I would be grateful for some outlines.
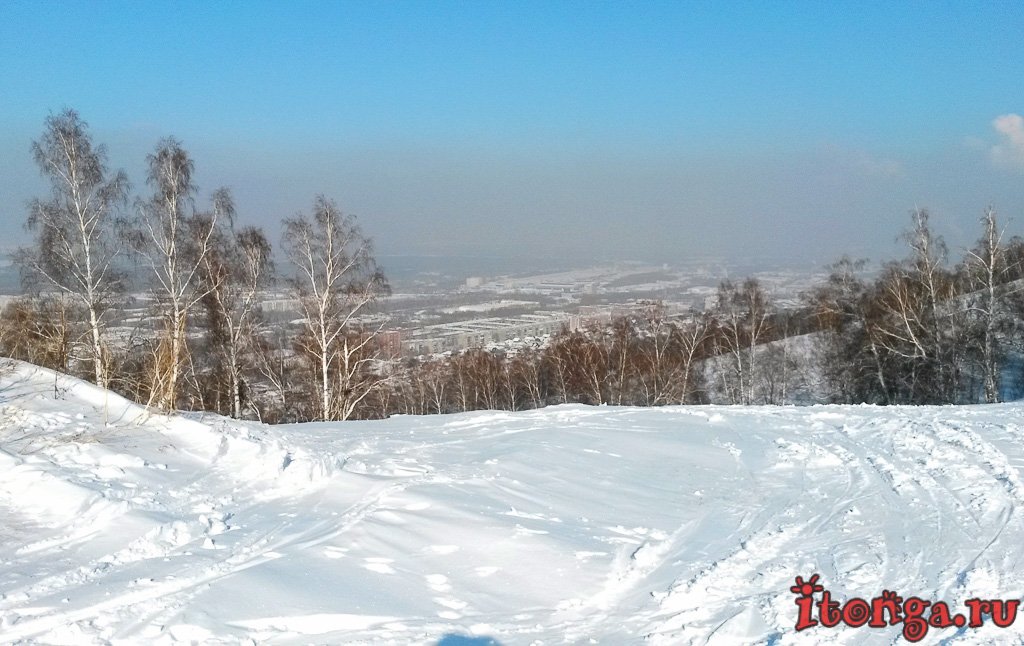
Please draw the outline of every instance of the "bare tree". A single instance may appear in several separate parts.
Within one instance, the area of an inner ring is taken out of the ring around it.
[[[909,277],[920,285],[919,290],[924,298],[924,308],[922,320],[926,328],[931,357],[935,363],[940,385],[946,381],[946,376],[951,367],[944,360],[942,318],[940,311],[941,303],[953,296],[953,284],[944,268],[948,252],[945,244],[941,237],[934,235],[929,224],[930,217],[927,210],[917,208],[912,213],[912,229],[904,234],[912,253],[909,262],[911,269]]]
[[[759,381],[762,401],[766,404],[786,404],[791,402],[794,390],[804,390],[805,382],[802,367],[801,354],[791,347],[790,338],[793,332],[793,326],[800,323],[794,319],[794,312],[779,312],[774,327],[778,340],[765,344],[760,351],[763,356],[759,362],[760,368],[756,377]]]
[[[504,403],[507,409],[513,411],[520,410],[522,397],[524,388],[524,379],[521,368],[521,360],[511,357],[506,354],[501,359],[499,363],[499,368],[501,371],[501,380],[503,389]]]
[[[320,195],[315,200],[312,219],[302,215],[284,221],[284,251],[296,270],[296,274],[289,282],[300,303],[305,329],[301,344],[318,382],[318,418],[325,420],[347,420],[373,388],[379,387],[384,379],[374,376],[372,369],[377,356],[375,339],[385,323],[369,324],[360,320],[380,296],[387,292],[388,285],[373,256],[371,240],[365,237],[352,216],[343,214],[332,200]]]
[[[669,403],[671,397],[671,388],[677,377],[678,364],[674,359],[673,351],[676,340],[676,326],[667,320],[663,303],[658,302],[649,304],[636,332],[639,337],[636,360],[640,394],[644,405],[653,406]]]
[[[426,364],[414,361],[409,365],[405,366],[402,372],[402,379],[393,381],[393,387],[399,389],[405,414],[420,415],[427,415],[430,411],[430,398],[426,376],[428,369]]]
[[[186,330],[189,314],[212,287],[198,280],[220,214],[217,202],[209,217],[197,220],[194,213],[194,196],[197,190],[192,179],[195,163],[174,137],[159,142],[153,154],[148,156],[148,184],[155,190],[151,198],[137,203],[138,217],[128,229],[127,238],[133,249],[143,257],[151,269],[163,326],[161,342],[155,355],[151,378],[150,401],[166,411],[177,406],[182,369],[186,362],[187,343]]]
[[[692,403],[700,400],[698,363],[707,356],[712,335],[710,320],[707,316],[695,315],[685,320],[669,320],[661,303],[650,303],[642,316],[635,319],[618,319],[606,332],[610,395],[612,403],[654,406],[672,403]]]
[[[429,409],[436,413],[443,413],[447,411],[450,397],[448,387],[451,377],[450,373],[451,369],[450,362],[438,361],[429,361],[421,366],[420,375],[427,398]]]
[[[814,290],[809,296],[810,306],[820,331],[818,337],[822,372],[832,401],[839,403],[892,403],[892,392],[887,375],[884,349],[881,340],[880,309],[871,289],[859,275],[865,270],[867,261],[844,257],[831,266],[828,281]]]
[[[546,372],[551,375],[552,388],[562,403],[568,403],[575,401],[572,385],[573,378],[574,354],[570,340],[573,335],[579,333],[571,333],[564,327],[559,333],[554,336],[550,345],[544,350],[542,363]]]
[[[458,402],[462,410],[472,410],[485,409],[494,410],[503,409],[504,377],[501,359],[485,349],[477,348],[467,350],[450,358],[450,363],[454,379],[454,386]]]
[[[724,375],[729,374],[731,379],[724,379],[727,393],[733,403],[752,404],[755,398],[755,381],[753,377],[757,368],[757,346],[765,341],[769,331],[770,302],[756,279],[748,278],[740,287],[727,280],[719,286],[717,304],[715,312],[719,330],[717,337],[722,353],[729,357],[729,369]]]
[[[569,370],[569,389],[576,401],[593,405],[608,403],[607,390],[606,385],[609,379],[609,364],[608,349],[602,342],[600,328],[592,327],[582,331],[578,331],[562,338],[556,347],[562,363],[567,363]]]
[[[262,231],[254,227],[246,227],[236,231],[234,226],[235,210],[230,194],[225,188],[214,194],[214,212],[197,216],[194,227],[196,235],[203,237],[208,230],[213,230],[207,252],[200,260],[200,275],[205,295],[202,300],[208,314],[208,339],[222,365],[230,403],[230,415],[236,418],[241,417],[244,402],[243,391],[243,372],[251,363],[246,359],[254,354],[251,349],[259,334],[260,299],[261,291],[269,282],[272,270],[271,247]],[[212,221],[215,217],[221,226],[213,226]]]
[[[679,404],[700,403],[703,398],[703,374],[701,361],[710,354],[710,347],[716,338],[712,318],[705,314],[697,314],[673,331],[677,341],[673,344],[677,355],[678,371],[675,394]]]
[[[945,267],[947,251],[941,237],[932,233],[927,210],[915,209],[912,213],[912,228],[903,235],[910,248],[910,256],[902,263],[889,264],[876,283],[877,298],[880,315],[875,329],[879,345],[896,358],[900,368],[891,373],[890,383],[895,387],[900,400],[909,403],[955,403],[959,395],[967,349],[965,311],[954,299],[957,294],[957,287],[952,275]]]
[[[966,383],[973,378],[967,362],[977,351],[966,305],[974,298],[963,292],[963,282],[945,268],[946,249],[941,237],[932,232],[927,211],[918,208],[911,213],[912,227],[903,236],[911,251],[904,261],[887,263],[872,284],[867,284],[855,275],[864,265],[844,259],[834,266],[828,284],[815,291],[812,304],[823,331],[823,373],[833,389],[833,398],[839,401],[886,403],[955,403],[977,391]],[[980,248],[977,252],[979,258],[986,254]]]
[[[545,403],[545,393],[546,389],[544,367],[541,351],[533,348],[521,349],[512,360],[511,370],[517,375],[525,397],[530,407],[535,408],[541,408]]]
[[[276,333],[253,337],[253,358],[256,370],[265,385],[273,395],[275,403],[272,407],[271,419],[295,422],[300,418],[295,402],[295,386],[293,382],[293,368],[294,360],[285,331],[281,328],[277,328]],[[261,412],[261,418],[267,422],[267,415]]]
[[[51,297],[43,298],[24,297],[15,300],[5,306],[0,314],[0,355],[25,361],[61,372],[68,372],[71,344],[68,299],[67,294],[59,293]]]
[[[877,301],[881,306],[884,320],[873,328],[881,346],[888,352],[908,360],[928,359],[932,343],[930,339],[933,328],[930,318],[931,308],[928,301],[927,294],[920,289],[921,284],[913,279],[909,272],[898,264],[890,264],[882,274],[877,282]]]
[[[454,402],[457,411],[462,412],[473,410],[477,405],[476,393],[474,389],[475,383],[467,367],[468,363],[464,354],[455,354],[448,358],[447,363],[450,369],[451,387]]]
[[[1007,260],[1006,250],[1002,243],[1003,232],[998,226],[995,209],[989,206],[981,219],[984,229],[982,236],[973,249],[967,250],[966,267],[971,288],[981,297],[973,299],[969,309],[980,318],[981,352],[982,374],[985,401],[991,404],[1000,400],[999,366],[1001,355],[997,333],[1002,312],[999,288],[1007,281],[1011,268]]]
[[[637,372],[636,358],[637,350],[637,331],[631,319],[624,316],[613,321],[610,327],[606,332],[604,340],[605,349],[603,354],[605,358],[608,384],[608,402],[615,405],[621,405],[631,403],[631,390],[632,382]]]
[[[27,228],[36,233],[36,247],[22,251],[18,256],[28,276],[67,295],[84,310],[87,321],[89,354],[92,362],[95,382],[103,388],[108,384],[108,364],[105,348],[106,313],[122,289],[122,276],[117,267],[118,247],[113,238],[114,210],[126,201],[128,182],[123,171],[109,173],[106,166],[106,149],[103,145],[94,146],[85,124],[74,110],[66,110],[60,114],[48,117],[42,137],[32,145],[33,155],[42,175],[50,181],[51,198],[31,201]]]

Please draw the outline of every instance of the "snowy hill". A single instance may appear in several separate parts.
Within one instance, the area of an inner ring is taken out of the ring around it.
[[[944,603],[963,613],[968,599],[1019,599],[1024,592],[1024,408],[1018,405],[928,408],[827,407],[679,407],[646,409],[563,406],[521,413],[478,413],[366,422],[268,427],[210,416],[164,417],[90,386],[22,363],[0,378],[0,640],[54,644],[125,643],[386,643],[499,644],[892,643],[904,627],[813,627],[797,634],[794,579],[816,573],[835,599],[873,598],[886,589]],[[923,644],[951,638],[954,643],[1020,642],[1024,623],[998,628],[986,614],[982,628],[930,628]]]

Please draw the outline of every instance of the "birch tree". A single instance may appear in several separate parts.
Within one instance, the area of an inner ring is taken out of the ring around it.
[[[853,260],[845,256],[831,266],[828,281],[814,290],[810,296],[810,305],[821,331],[818,335],[822,370],[829,392],[829,398],[836,403],[854,403],[863,402],[887,404],[893,403],[892,387],[887,374],[888,352],[883,345],[886,335],[880,322],[882,316],[878,291],[869,286],[860,276],[867,266],[867,260]]]
[[[288,281],[299,303],[303,318],[304,332],[299,343],[310,364],[317,383],[317,418],[323,420],[348,420],[359,405],[385,379],[373,373],[373,366],[377,359],[376,338],[385,323],[365,324],[360,317],[369,313],[376,300],[388,291],[387,281],[376,263],[370,239],[364,236],[354,217],[342,213],[333,200],[320,195],[314,202],[312,219],[301,214],[284,222],[283,250],[296,271]]]
[[[765,342],[770,330],[769,320],[771,304],[756,279],[749,278],[739,287],[727,279],[719,285],[717,305],[715,311],[719,332],[716,339],[723,354],[727,355],[730,366],[726,372],[732,379],[724,378],[725,389],[732,403],[752,404],[755,398],[755,384],[754,375],[757,369],[757,346]]]
[[[906,384],[906,400],[910,403],[956,403],[963,374],[964,358],[967,350],[966,335],[966,314],[954,298],[957,294],[956,285],[950,272],[944,268],[948,251],[941,237],[932,232],[927,210],[915,209],[912,213],[912,228],[903,235],[910,249],[910,255],[904,263],[886,268],[879,281],[882,316],[878,328],[880,345],[904,361],[901,378]]]
[[[673,331],[675,341],[672,346],[675,350],[679,368],[676,396],[679,404],[701,403],[703,396],[703,373],[701,361],[710,353],[708,346],[713,343],[715,334],[712,319],[706,314],[697,314]]]
[[[168,138],[159,142],[153,154],[147,156],[148,170],[147,182],[154,191],[150,199],[137,202],[137,218],[130,230],[127,238],[133,249],[143,257],[150,268],[162,326],[160,341],[156,349],[152,369],[149,403],[166,410],[174,409],[178,400],[182,370],[186,359],[188,317],[198,303],[213,287],[198,280],[223,206],[216,203],[208,218],[197,219],[194,212],[194,201],[197,190],[193,182],[194,162],[176,139]]]
[[[114,238],[114,211],[127,200],[128,182],[124,171],[109,172],[106,165],[106,148],[102,145],[94,146],[85,123],[74,110],[66,110],[58,115],[48,117],[42,138],[32,144],[32,152],[41,173],[50,182],[51,194],[48,200],[34,199],[31,204],[26,227],[37,235],[35,248],[23,250],[19,255],[22,266],[32,279],[67,296],[84,310],[88,332],[88,346],[95,382],[102,387],[107,387],[109,366],[105,349],[106,315],[123,287],[122,275],[118,267],[118,246]]]
[[[989,206],[981,220],[984,229],[983,234],[973,249],[968,250],[965,264],[971,288],[976,291],[969,308],[980,321],[982,377],[985,401],[990,404],[999,401],[999,381],[1001,350],[997,334],[1000,320],[1004,315],[1001,305],[1000,286],[1007,282],[1010,272],[1006,251],[1002,243],[1003,232],[998,226],[995,209]]]
[[[261,229],[253,227],[235,228],[235,210],[232,198],[227,189],[220,189],[213,195],[214,208],[212,212],[197,216],[194,221],[193,235],[202,238],[212,231],[206,253],[200,259],[200,278],[204,295],[202,301],[207,313],[209,343],[220,363],[227,388],[231,417],[241,418],[243,407],[243,372],[252,362],[247,358],[255,355],[254,343],[259,333],[260,313],[260,299],[263,288],[270,282],[272,269],[271,247]],[[214,226],[211,222],[215,217],[220,226]]]

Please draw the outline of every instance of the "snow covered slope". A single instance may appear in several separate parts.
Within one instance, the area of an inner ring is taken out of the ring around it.
[[[267,427],[210,416],[163,417],[77,381],[20,363],[0,380],[0,641],[63,643],[384,643],[501,644],[893,643],[901,628],[812,628],[797,634],[794,578],[818,573],[835,598],[872,597],[887,589],[946,603],[959,612],[969,597],[1020,598],[1024,591],[1024,409],[1016,405],[928,408],[820,407],[801,408],[687,407],[643,409],[565,406],[520,413],[477,413],[368,422]],[[931,629],[924,643],[1020,642],[1024,618],[1012,627]]]

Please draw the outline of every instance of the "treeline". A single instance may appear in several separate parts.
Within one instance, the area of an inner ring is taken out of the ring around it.
[[[949,268],[946,244],[930,229],[928,212],[919,209],[912,214],[912,226],[903,236],[909,252],[905,261],[887,263],[871,282],[858,276],[864,263],[844,259],[833,266],[828,282],[814,290],[808,300],[821,326],[819,363],[828,400],[843,403],[910,404],[954,404],[999,401],[1007,387],[1019,392],[1024,348],[1024,284],[1024,241],[1018,238],[1006,240],[993,209],[987,209],[981,219],[981,236],[956,265]]]
[[[517,410],[569,403],[651,406],[708,403],[769,404],[814,403],[926,404],[995,402],[1020,382],[1024,340],[1024,241],[1005,238],[993,209],[984,211],[978,242],[953,265],[925,210],[912,212],[905,258],[868,273],[865,261],[843,259],[832,266],[828,280],[781,308],[755,279],[720,284],[714,304],[703,312],[671,313],[659,303],[649,303],[627,316],[562,332],[545,341],[514,349],[477,349],[428,357],[398,359],[384,351],[385,323],[377,300],[390,289],[357,222],[326,197],[316,197],[311,214],[284,219],[278,254],[288,267],[275,268],[271,241],[260,228],[242,225],[227,189],[214,190],[208,203],[199,205],[192,158],[173,137],[160,141],[146,161],[145,194],[133,198],[126,174],[107,170],[105,148],[93,145],[83,121],[71,110],[49,118],[32,152],[52,194],[30,203],[27,224],[36,241],[17,255],[28,292],[0,314],[0,353],[87,378],[133,399],[161,409],[203,410],[272,422],[365,418],[489,409]],[[297,320],[275,320],[260,305],[270,287],[285,290],[301,311]],[[127,320],[129,277],[148,282],[147,307],[141,320]]]
[[[797,304],[780,309],[755,279],[720,284],[714,305],[705,312],[668,316],[660,304],[612,323],[557,335],[543,348],[508,353],[473,350],[456,355],[408,363],[394,381],[389,411],[419,414],[495,408],[513,410],[566,402],[649,406],[698,403],[755,404],[865,403],[878,404],[962,404],[1000,401],[1005,392],[1020,392],[1024,373],[1024,239],[1005,237],[992,208],[981,217],[980,238],[956,265],[949,266],[947,245],[931,229],[927,210],[914,210],[906,234],[907,258],[887,263],[869,277],[865,261],[844,258],[832,265],[827,280],[807,291]]]
[[[565,403],[653,406],[718,402],[782,404],[808,388],[796,357],[782,335],[810,331],[812,323],[804,311],[782,312],[774,310],[758,281],[748,280],[739,285],[727,282],[719,288],[720,306],[711,312],[669,316],[662,304],[652,303],[634,315],[621,317],[608,324],[594,324],[575,331],[564,330],[541,347],[491,351],[481,348],[429,359],[410,360],[394,375],[388,411],[410,414],[444,413],[480,409],[520,410]]]

